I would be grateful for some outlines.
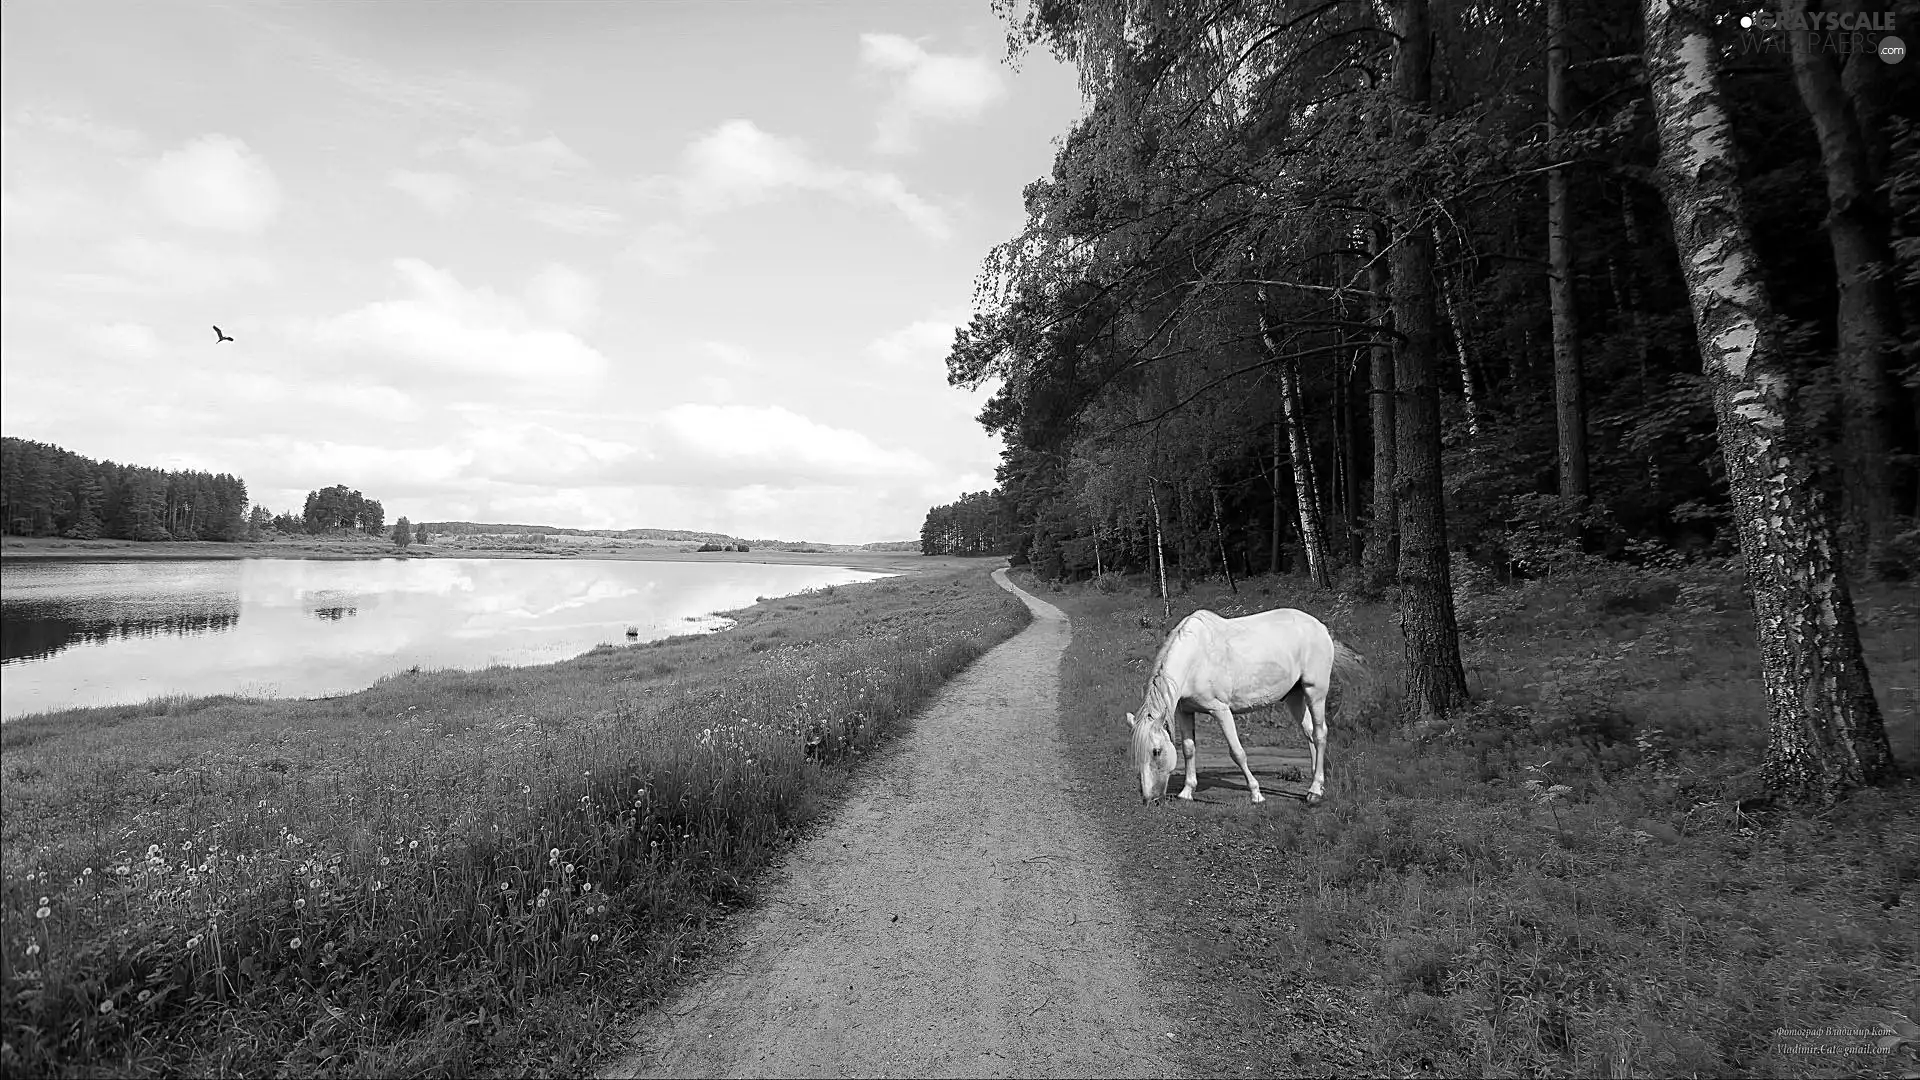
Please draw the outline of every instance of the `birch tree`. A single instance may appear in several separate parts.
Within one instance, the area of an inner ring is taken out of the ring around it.
[[[1784,342],[1760,270],[1736,182],[1739,172],[1728,118],[1717,83],[1717,49],[1705,16],[1669,0],[1645,0],[1646,60],[1660,145],[1659,178],[1672,223],[1706,376],[1712,387],[1718,434],[1758,630],[1770,736],[1763,773],[1770,787],[1791,798],[1821,802],[1885,776],[1891,764],[1890,748],[1861,654],[1852,601],[1837,556],[1835,533],[1812,465]]]

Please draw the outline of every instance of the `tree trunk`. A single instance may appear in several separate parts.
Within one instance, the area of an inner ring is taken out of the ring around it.
[[[1297,362],[1281,357],[1282,350],[1272,334],[1266,306],[1267,298],[1266,286],[1256,288],[1260,338],[1267,357],[1276,364],[1280,383],[1280,401],[1292,466],[1302,545],[1305,551],[1310,579],[1319,588],[1331,587],[1323,522],[1307,433],[1303,429],[1303,409],[1301,405]]]
[[[1370,533],[1364,555],[1364,576],[1370,588],[1384,589],[1398,574],[1398,537],[1395,495],[1396,441],[1396,396],[1393,343],[1387,332],[1391,324],[1391,280],[1388,268],[1388,240],[1384,223],[1376,222],[1371,231],[1372,258],[1369,267],[1372,318],[1376,326],[1370,353],[1370,408],[1373,438],[1373,483]]]
[[[1162,521],[1157,494],[1157,482],[1149,479],[1149,491],[1154,520],[1154,553],[1158,576],[1160,596],[1163,603],[1163,618],[1170,621],[1170,604],[1168,596],[1164,555]]]
[[[1229,586],[1230,592],[1237,595],[1237,584],[1234,577],[1227,548],[1225,543],[1222,522],[1222,507],[1217,480],[1211,486],[1212,505],[1215,536],[1222,560],[1223,568]]]
[[[1270,565],[1270,574],[1279,575],[1284,571],[1283,558],[1283,543],[1285,518],[1283,497],[1280,487],[1281,471],[1281,426],[1276,420],[1272,426],[1272,472],[1269,479],[1272,499],[1272,519]]]
[[[1346,415],[1343,477],[1349,565],[1359,566],[1363,555],[1361,472],[1359,458],[1359,442],[1356,430],[1359,410],[1354,400],[1353,384],[1360,369],[1360,359],[1364,351],[1355,354],[1351,361],[1342,359],[1343,369],[1348,374],[1343,380],[1341,399],[1343,411]]]
[[[1480,432],[1478,407],[1472,376],[1465,328],[1459,317],[1453,288],[1447,287],[1443,292],[1448,320],[1455,342],[1458,367],[1471,446],[1478,446]]]
[[[1407,655],[1407,707],[1410,720],[1420,722],[1442,719],[1467,701],[1452,595],[1441,474],[1442,447],[1438,389],[1435,379],[1436,307],[1432,284],[1434,240],[1431,228],[1421,217],[1425,200],[1407,181],[1395,183],[1389,197],[1393,215],[1402,233],[1393,264],[1395,325],[1402,336],[1396,359],[1396,385],[1399,391],[1396,467],[1401,549],[1399,561],[1400,611]],[[1425,140],[1420,117],[1430,101],[1432,44],[1427,0],[1402,0],[1400,35],[1394,59],[1394,82],[1406,105],[1396,136],[1409,154]]]
[[[1733,137],[1717,84],[1717,61],[1711,29],[1663,0],[1644,0],[1647,66],[1661,147],[1659,171],[1702,353],[1702,367],[1713,389],[1717,427],[1760,640],[1762,679],[1769,710],[1769,742],[1764,771],[1769,786],[1789,797],[1823,803],[1889,773],[1892,755],[1860,651],[1856,624],[1822,490],[1813,475],[1789,365],[1741,205]]]
[[[1570,529],[1576,531],[1590,493],[1587,456],[1586,417],[1576,315],[1570,230],[1569,165],[1564,163],[1547,173],[1548,242],[1550,267],[1549,290],[1554,361],[1554,391],[1558,437],[1559,490]],[[1571,44],[1567,23],[1567,0],[1547,0],[1546,8],[1549,42],[1546,61],[1547,131],[1556,159],[1568,156],[1564,141],[1570,116],[1566,75]]]
[[[1898,321],[1891,277],[1890,218],[1874,174],[1860,124],[1831,54],[1814,51],[1805,34],[1789,33],[1795,84],[1817,132],[1830,209],[1826,222],[1838,283],[1838,332],[1837,369],[1841,411],[1840,440],[1842,510],[1847,525],[1840,538],[1852,566],[1864,566],[1864,556],[1884,545],[1893,533],[1895,486],[1893,422],[1895,386],[1890,375],[1897,361]],[[1790,16],[1806,10],[1805,0],[1785,0],[1782,11]]]

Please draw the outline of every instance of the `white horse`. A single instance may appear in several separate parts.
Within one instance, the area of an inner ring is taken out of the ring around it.
[[[1143,802],[1161,799],[1181,755],[1175,744],[1176,729],[1186,757],[1186,780],[1178,798],[1192,800],[1197,784],[1194,737],[1197,712],[1206,711],[1219,722],[1233,761],[1242,769],[1253,803],[1265,801],[1239,739],[1233,711],[1264,707],[1284,700],[1303,730],[1311,747],[1312,780],[1304,801],[1311,807],[1323,800],[1326,741],[1325,702],[1334,668],[1360,669],[1365,658],[1333,637],[1319,619],[1296,609],[1277,609],[1230,620],[1208,610],[1195,611],[1178,623],[1157,655],[1139,716],[1126,714]]]

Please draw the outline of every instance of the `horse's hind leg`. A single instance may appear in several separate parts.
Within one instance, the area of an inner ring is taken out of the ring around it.
[[[1237,732],[1237,725],[1230,709],[1223,706],[1210,711],[1220,725],[1233,761],[1241,770],[1246,781],[1252,802],[1259,803],[1265,801],[1260,787],[1251,770]]]
[[[1196,715],[1193,711],[1179,710],[1176,714],[1176,734],[1182,741],[1182,751],[1185,757],[1185,784],[1177,798],[1191,801],[1197,788],[1197,761],[1195,735],[1196,731]]]
[[[1318,805],[1323,799],[1327,732],[1325,707],[1326,689],[1322,687],[1306,687],[1295,692],[1305,697],[1305,708],[1299,712],[1302,729],[1311,749],[1313,775],[1305,800],[1308,806]]]

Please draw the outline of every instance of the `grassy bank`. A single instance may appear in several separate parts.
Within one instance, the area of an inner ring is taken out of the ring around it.
[[[1175,600],[1175,618],[1203,605],[1229,615],[1288,605],[1312,611],[1369,657],[1384,683],[1335,690],[1331,720],[1327,804],[1315,811],[1278,797],[1252,808],[1241,791],[1203,785],[1197,806],[1141,807],[1126,768],[1121,713],[1136,709],[1158,643],[1160,609],[1139,584],[1040,593],[1074,618],[1074,639],[1063,668],[1064,723],[1082,770],[1107,796],[1090,800],[1155,936],[1168,1015],[1193,1021],[1185,1044],[1203,1074],[1896,1076],[1917,1067],[1911,1052],[1838,1056],[1805,1053],[1816,1038],[1775,1035],[1775,1029],[1868,1028],[1897,1014],[1920,1021],[1920,966],[1913,929],[1920,897],[1920,785],[1907,777],[1821,813],[1768,806],[1750,776],[1766,742],[1752,619],[1736,578],[1706,569],[1628,570],[1614,566],[1505,589],[1464,589],[1459,610],[1476,706],[1449,731],[1409,740],[1395,727],[1400,639],[1387,608],[1311,592],[1297,579],[1255,579],[1234,596],[1207,586]],[[1864,645],[1898,758],[1910,769],[1920,757],[1920,590],[1877,587],[1861,597]],[[1240,730],[1253,744],[1300,746],[1298,729],[1258,712]],[[1228,765],[1216,726],[1201,718],[1203,772]]]
[[[831,798],[851,766],[960,668],[1026,623],[1026,609],[977,570],[829,588],[731,613],[738,625],[722,634],[600,650],[557,666],[395,676],[357,695],[322,701],[189,700],[27,718],[0,727],[0,1071],[8,1075],[445,1075],[578,1073],[600,1050],[614,1017],[659,995],[728,911],[753,897],[755,876]]]
[[[955,570],[988,564],[999,568],[1005,560],[921,555],[915,552],[816,549],[792,550],[769,547],[745,551],[700,552],[694,543],[555,534],[536,540],[506,535],[446,536],[400,549],[389,540],[361,535],[314,536],[269,534],[267,539],[240,542],[87,540],[7,536],[0,543],[0,558],[27,560],[60,559],[137,559],[142,560],[280,558],[292,559],[491,558],[534,559],[568,558],[625,561],[679,561],[832,566],[901,573]]]

